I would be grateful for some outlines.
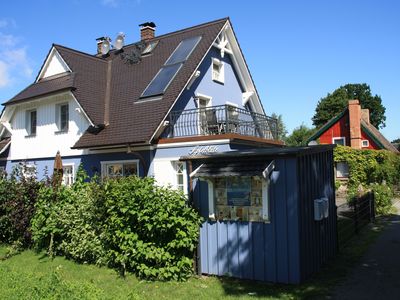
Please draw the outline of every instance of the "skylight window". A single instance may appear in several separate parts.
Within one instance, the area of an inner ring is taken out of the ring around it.
[[[141,98],[159,95],[163,94],[179,71],[183,64],[189,57],[201,39],[201,36],[196,36],[184,40],[180,43],[160,70],[155,76],[142,94]]]
[[[144,48],[143,52],[142,50],[142,55],[147,55],[151,53],[157,45],[158,43],[158,41],[154,41],[150,43]]]

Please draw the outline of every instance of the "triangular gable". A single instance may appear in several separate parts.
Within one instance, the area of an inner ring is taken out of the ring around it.
[[[58,52],[54,46],[53,46],[44,63],[42,67],[36,80],[36,82],[44,78],[68,72],[72,72],[70,68]]]
[[[369,138],[373,140],[375,144],[376,144],[382,149],[383,149],[397,153],[399,152],[380,132],[378,129],[371,124],[366,122],[363,119],[361,122],[361,127],[363,131]]]
[[[234,69],[237,75],[241,85],[244,90],[242,97],[243,105],[250,103],[251,108],[256,112],[261,114],[265,114],[265,112],[254,83],[249,70],[245,59],[229,19],[228,19],[225,25],[218,36],[213,44],[213,46],[220,50],[222,58],[226,54],[230,55],[231,61],[232,59]]]

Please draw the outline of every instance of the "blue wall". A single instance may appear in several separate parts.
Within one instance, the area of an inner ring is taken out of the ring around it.
[[[199,77],[195,80],[190,89],[184,91],[171,111],[174,111],[197,108],[194,101],[195,93],[207,95],[212,97],[212,104],[213,106],[225,104],[227,100],[232,103],[236,103],[240,107],[244,108],[242,104],[242,94],[243,90],[240,84],[235,71],[234,71],[232,62],[229,55],[225,55],[224,58],[221,58],[220,51],[213,47],[212,47],[201,64],[198,69],[201,73]],[[212,80],[212,58],[216,58],[224,62],[224,84]]]
[[[112,153],[90,154],[86,155],[69,157],[62,157],[63,164],[74,164],[75,173],[81,163],[90,177],[96,174],[101,175],[101,161],[128,160],[132,160],[139,159],[139,176],[146,176],[150,165],[150,151],[140,151],[136,153],[125,153],[127,152]],[[6,171],[10,174],[15,166],[21,163],[34,164],[36,165],[37,175],[37,179],[40,180],[44,178],[45,174],[45,170],[47,167],[48,175],[52,175],[54,164],[54,157],[49,158],[43,158],[31,160],[23,160],[7,161]]]
[[[298,196],[297,192],[296,163],[295,157],[290,159],[275,159],[276,167],[280,172],[277,182],[271,183],[270,192],[270,223],[261,222],[207,221],[202,224],[200,235],[200,266],[202,274],[225,275],[241,278],[284,283],[300,283],[300,260],[298,216]],[[208,203],[207,184],[197,180],[193,194],[194,201],[203,217],[208,219]]]

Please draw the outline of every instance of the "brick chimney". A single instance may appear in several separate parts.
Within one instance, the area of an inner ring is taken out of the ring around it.
[[[362,120],[363,120],[367,123],[369,124],[370,122],[370,118],[369,109],[361,109],[361,116]]]
[[[353,148],[357,149],[361,149],[362,144],[361,141],[361,107],[359,103],[359,100],[349,100],[348,105],[349,116],[350,138],[350,146]]]
[[[155,36],[155,28],[156,26],[154,22],[146,22],[139,25],[140,27],[141,41],[146,41],[154,38]]]

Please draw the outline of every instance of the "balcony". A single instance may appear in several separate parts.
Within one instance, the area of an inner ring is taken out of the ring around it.
[[[167,138],[199,136],[229,134],[236,134],[246,136],[262,138],[270,140],[278,140],[278,128],[276,119],[262,114],[256,113],[230,105],[221,105],[204,108],[176,111],[171,112],[169,116],[169,123],[167,131]]]

